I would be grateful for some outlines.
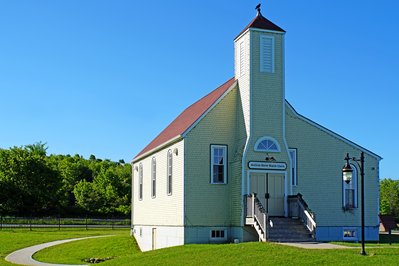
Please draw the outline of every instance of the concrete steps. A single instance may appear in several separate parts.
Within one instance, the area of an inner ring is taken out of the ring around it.
[[[298,219],[287,218],[281,217],[270,217],[268,241],[275,242],[310,242],[314,241],[312,235],[302,222]]]

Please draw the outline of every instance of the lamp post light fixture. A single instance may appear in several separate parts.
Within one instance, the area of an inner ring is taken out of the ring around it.
[[[351,182],[353,173],[353,170],[350,165],[349,161],[353,161],[356,162],[360,169],[361,181],[361,245],[362,243],[361,255],[366,255],[365,248],[365,217],[364,196],[364,152],[361,152],[361,156],[360,159],[354,157],[350,158],[348,152],[344,159],[346,162],[342,170],[343,175],[343,179],[347,184]]]

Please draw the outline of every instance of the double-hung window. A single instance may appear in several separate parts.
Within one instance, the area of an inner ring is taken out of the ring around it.
[[[211,183],[214,184],[226,184],[227,182],[227,146],[225,145],[211,145],[211,178]]]
[[[151,197],[154,198],[156,197],[156,158],[154,157],[152,158],[151,173]]]
[[[289,152],[289,153],[291,160],[291,166],[292,184],[293,186],[297,186],[298,185],[297,168],[297,149],[291,149],[290,147]]]
[[[168,150],[167,157],[167,195],[172,195],[172,176],[173,164],[172,151],[170,150]]]
[[[357,169],[354,165],[350,165],[353,171],[351,182],[347,183],[343,181],[343,205],[344,209],[348,209],[357,208]]]
[[[139,165],[139,170],[138,187],[138,194],[139,200],[142,200],[143,198],[143,166],[141,162]]]

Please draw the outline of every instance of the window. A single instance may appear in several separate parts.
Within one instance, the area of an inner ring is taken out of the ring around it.
[[[260,37],[260,72],[274,73],[274,38],[271,36],[265,36],[265,35]]]
[[[348,183],[347,184],[345,181],[341,181],[343,182],[343,208],[347,210],[350,209],[357,208],[357,168],[353,165],[351,163],[351,167],[353,171],[353,173],[352,180]]]
[[[278,143],[274,138],[268,137],[263,137],[259,139],[258,140],[255,144],[255,151],[268,152],[280,152],[280,148]]]
[[[143,198],[143,167],[141,162],[139,165],[139,176],[138,183],[139,183],[138,185],[139,191],[138,191],[139,200],[142,200]]]
[[[211,230],[211,233],[210,238],[214,240],[223,240],[227,238],[226,235],[226,234],[225,230]]]
[[[291,160],[292,165],[291,166],[292,185],[295,186],[299,185],[298,184],[297,169],[297,149],[289,149],[289,152]]]
[[[168,150],[167,157],[167,195],[172,195],[172,172],[173,168],[172,165],[173,161],[172,156],[172,151],[170,150]]]
[[[151,175],[151,197],[154,198],[156,197],[156,158],[154,157],[152,158]]]
[[[211,145],[211,183],[214,184],[224,184],[226,183],[227,175],[227,146],[223,145]]]
[[[352,228],[344,228],[343,233],[343,239],[346,240],[357,240],[357,238],[356,229]]]

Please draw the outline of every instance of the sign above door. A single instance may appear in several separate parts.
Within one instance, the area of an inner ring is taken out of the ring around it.
[[[282,162],[267,162],[255,161],[251,161],[248,163],[248,167],[251,169],[255,169],[270,170],[285,170],[287,167],[286,163]]]

